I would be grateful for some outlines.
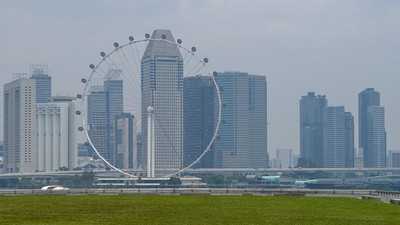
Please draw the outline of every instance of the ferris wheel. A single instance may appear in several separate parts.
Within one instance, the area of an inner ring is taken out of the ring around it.
[[[183,172],[197,164],[211,150],[216,137],[221,118],[221,100],[219,90],[215,78],[218,74],[207,67],[208,59],[199,57],[196,52],[196,47],[183,47],[181,39],[174,40],[169,30],[155,30],[152,35],[145,33],[145,38],[136,40],[132,35],[125,44],[114,43],[111,51],[107,53],[101,51],[98,63],[89,65],[91,71],[88,77],[80,80],[83,85],[83,93],[76,95],[81,102],[81,109],[75,112],[82,118],[82,126],[77,129],[83,132],[92,151],[110,168],[126,176],[134,177],[123,168],[141,168],[147,170],[147,177],[169,177]],[[192,107],[184,104],[184,80],[188,77],[202,77],[212,86],[214,91],[211,100],[214,104],[213,110],[212,129],[207,138],[190,162],[183,162],[185,152],[183,144],[184,126],[191,126],[184,123],[184,107]]]

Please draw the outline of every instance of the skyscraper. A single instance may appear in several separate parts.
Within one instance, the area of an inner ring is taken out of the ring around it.
[[[216,88],[211,77],[207,76],[194,76],[184,78],[183,101],[183,109],[184,127],[183,131],[184,135],[183,160],[183,164],[185,167],[189,165],[193,162],[200,156],[210,143],[215,130],[217,110]],[[212,146],[211,151],[206,154],[202,159],[199,164],[196,165],[197,167],[210,168],[214,167],[214,146]]]
[[[30,67],[31,79],[34,79],[36,82],[36,103],[45,103],[50,102],[51,98],[51,76],[49,76],[48,71],[48,66],[45,64],[31,64]]]
[[[91,86],[89,90],[87,105],[88,103],[88,110],[87,114],[88,120],[88,133],[92,142],[94,146],[101,156],[107,158],[108,154],[107,147],[108,132],[107,134],[107,123],[108,121],[106,115],[106,96],[104,91],[104,87],[101,85],[96,86]]]
[[[367,146],[364,150],[364,167],[369,168],[381,168],[386,167],[386,139],[384,107],[378,106],[371,106],[367,108],[367,122],[368,120],[367,129]]]
[[[176,170],[182,168],[183,161],[182,157],[183,149],[183,108],[182,104],[183,96],[183,59],[177,46],[168,42],[156,41],[150,40],[141,61],[141,70],[142,116],[142,150],[141,162],[147,168],[147,138],[148,114],[147,109],[150,105],[154,110],[154,138],[155,172],[156,176],[166,175],[165,169]],[[162,39],[164,36],[167,41],[175,42],[170,30],[158,29],[153,32],[151,39]]]
[[[106,108],[107,144],[107,158],[111,164],[115,165],[115,122],[116,116],[123,114],[123,81],[118,79],[123,71],[120,69],[109,69],[107,73],[107,80],[104,81],[105,103]]]
[[[345,166],[346,137],[345,136],[345,112],[343,106],[338,106],[336,107],[327,107],[323,109],[323,167],[328,168],[344,168]]]
[[[4,85],[4,100],[3,104],[4,116],[4,162],[5,172],[9,173],[32,172],[36,170],[37,157],[36,102],[36,82],[32,79],[20,78]]]
[[[309,92],[306,96],[302,96],[300,100],[300,157],[311,162],[315,167],[322,167],[322,162],[323,156],[322,152],[323,146],[323,129],[322,122],[323,118],[322,115],[323,109],[327,107],[327,100],[325,96],[317,95],[313,92]]]
[[[348,168],[354,168],[355,159],[354,144],[354,118],[351,112],[345,112],[345,142],[345,167]]]
[[[90,87],[88,98],[88,115],[89,135],[94,146],[101,155],[109,162],[115,166],[115,118],[123,112],[123,81],[118,79],[123,70],[119,69],[108,69],[103,85],[93,86]]]
[[[367,111],[368,107],[373,106],[380,106],[380,93],[374,90],[374,88],[366,88],[365,90],[359,93],[358,98],[358,103],[359,135],[359,148],[363,148],[364,149],[368,148],[368,138],[367,140],[368,133],[367,135],[368,120]]]
[[[77,166],[77,144],[75,134],[76,130],[75,121],[75,108],[74,97],[68,97],[59,96],[51,98],[51,102],[37,104],[36,117],[37,115],[37,136],[38,140],[37,143],[38,147],[37,150],[38,153],[37,170],[43,172],[51,172],[60,170],[60,168],[67,168],[71,170]]]
[[[266,82],[265,77],[261,76],[251,75],[241,72],[226,72],[218,74],[216,78],[220,91],[222,106],[221,123],[218,132],[218,136],[216,144],[216,167],[229,168],[264,167],[268,166],[269,159],[267,149],[267,121]]]
[[[249,107],[248,106],[249,114],[249,168],[264,168],[268,167],[269,159],[268,151],[267,147],[268,143],[267,132],[267,82],[265,76],[255,75],[249,75],[248,81],[249,81],[248,99]]]

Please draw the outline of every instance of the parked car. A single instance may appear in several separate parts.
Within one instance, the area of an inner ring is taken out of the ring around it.
[[[50,186],[45,186],[40,189],[43,190],[69,190],[69,189],[68,187],[64,187],[59,185],[48,185]]]

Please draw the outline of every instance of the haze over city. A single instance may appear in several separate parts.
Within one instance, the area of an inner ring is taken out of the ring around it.
[[[9,1],[3,1],[0,10],[0,27],[2,31],[0,38],[0,80],[2,84],[12,81],[12,72],[28,72],[30,63],[43,62],[48,63],[53,82],[53,93],[73,96],[83,91],[79,79],[89,77],[90,70],[88,65],[98,61],[100,51],[110,51],[114,42],[126,43],[130,35],[140,38],[158,28],[170,29],[176,38],[182,38],[185,46],[197,46],[199,56],[210,58],[209,68],[216,71],[240,71],[266,76],[268,84],[268,115],[269,125],[268,148],[270,155],[276,148],[291,148],[299,152],[299,99],[309,91],[313,91],[317,94],[326,95],[329,105],[344,105],[347,111],[352,112],[356,120],[355,140],[358,140],[357,123],[357,93],[371,86],[381,93],[381,105],[385,107],[387,139],[387,149],[400,149],[400,142],[398,136],[400,129],[400,120],[397,115],[400,110],[400,104],[397,99],[400,68],[400,29],[398,25],[400,18],[400,2],[396,1],[211,1]]]

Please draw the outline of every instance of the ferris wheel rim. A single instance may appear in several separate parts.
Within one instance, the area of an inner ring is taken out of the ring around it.
[[[166,175],[165,177],[175,176],[186,171],[195,165],[200,162],[204,155],[211,151],[211,148],[217,138],[220,125],[221,121],[222,103],[221,98],[220,91],[215,78],[217,72],[212,72],[206,64],[208,63],[208,58],[201,59],[196,53],[195,55],[196,48],[189,49],[184,46],[180,43],[178,43],[164,39],[152,38],[144,38],[146,39],[132,40],[127,43],[120,45],[118,43],[114,43],[115,48],[108,53],[104,55],[100,61],[96,65],[92,67],[92,63],[90,66],[92,70],[88,78],[84,83],[85,83],[81,99],[81,110],[83,115],[87,113],[84,106],[87,98],[87,94],[89,85],[88,85],[96,71],[108,58],[119,50],[125,48],[126,46],[144,42],[144,43],[152,41],[159,41],[168,43],[172,44],[185,51],[195,57],[202,65],[206,69],[207,75],[211,77],[214,86],[216,91],[217,96],[218,108],[218,118],[215,127],[213,136],[208,144],[206,149],[202,150],[202,154],[195,160],[187,166],[183,168],[183,160],[182,163],[182,168],[176,172]],[[116,167],[106,160],[99,152],[96,147],[93,143],[91,138],[90,138],[87,121],[86,122],[85,117],[86,116],[81,116],[82,125],[87,141],[95,152],[98,157],[107,165],[112,169],[124,175],[131,177],[138,177],[128,173]]]

